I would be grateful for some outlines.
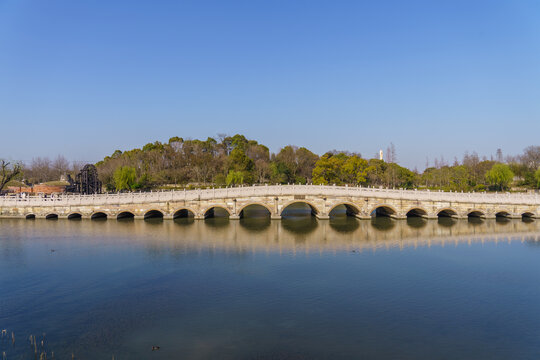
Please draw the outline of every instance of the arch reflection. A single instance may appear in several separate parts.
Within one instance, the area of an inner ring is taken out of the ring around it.
[[[338,232],[343,233],[348,233],[356,231],[360,226],[361,221],[356,218],[346,215],[342,215],[344,216],[339,216],[331,217],[329,223],[331,228]],[[362,222],[366,222],[363,219]]]
[[[396,225],[396,221],[387,216],[375,216],[369,221],[371,221],[371,225],[376,229],[382,231],[388,231],[393,229]]]
[[[428,220],[422,217],[418,216],[408,216],[406,220],[407,225],[413,228],[422,228],[426,226],[428,221]]]

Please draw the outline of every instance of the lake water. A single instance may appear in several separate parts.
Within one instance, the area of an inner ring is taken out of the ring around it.
[[[288,218],[278,221],[255,217],[238,221],[219,218],[197,221],[191,219],[139,221],[0,220],[0,329],[7,329],[0,342],[0,357],[4,351],[7,359],[32,359],[43,352],[60,359],[120,359],[539,359],[540,351],[540,221],[424,220],[419,218],[397,221],[386,218],[359,220],[341,215],[322,221],[292,212]],[[30,336],[36,336],[37,346],[31,345]]]

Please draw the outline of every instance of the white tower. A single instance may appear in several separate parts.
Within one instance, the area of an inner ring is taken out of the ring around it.
[[[382,148],[379,152],[379,159],[382,160],[383,160],[383,152]]]

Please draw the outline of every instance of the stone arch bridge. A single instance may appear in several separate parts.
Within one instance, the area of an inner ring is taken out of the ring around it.
[[[303,203],[308,205],[313,215],[320,219],[328,219],[338,208],[345,209],[347,214],[362,219],[369,219],[373,216],[387,216],[397,219],[404,219],[412,215],[436,220],[440,216],[459,218],[477,217],[484,218],[506,217],[511,218],[537,218],[540,214],[540,196],[536,194],[502,193],[498,194],[486,193],[466,193],[338,186],[302,185],[267,185],[261,186],[133,193],[86,195],[59,195],[55,197],[23,196],[0,196],[0,218],[70,218],[110,218],[115,219],[129,217],[137,219],[144,219],[156,217],[167,219],[192,216],[196,219],[203,219],[213,216],[217,210],[232,219],[238,219],[244,216],[244,210],[249,206],[259,206],[267,210],[272,219],[280,219],[290,205],[297,203]]]

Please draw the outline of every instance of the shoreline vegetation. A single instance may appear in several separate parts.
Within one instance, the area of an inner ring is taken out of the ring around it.
[[[426,161],[426,168],[423,172],[409,169],[398,164],[395,146],[390,144],[382,161],[378,156],[368,159],[363,157],[360,153],[332,150],[320,156],[306,148],[292,145],[285,146],[276,153],[270,153],[268,147],[242,135],[227,136],[221,134],[217,137],[204,140],[190,140],[172,136],[167,143],[156,142],[147,144],[140,148],[125,151],[117,150],[96,164],[104,191],[144,191],[148,190],[196,188],[261,184],[306,184],[366,186],[413,189],[424,189],[450,191],[533,191],[540,188],[540,146],[528,146],[520,155],[503,157],[502,150],[498,148],[495,156],[481,158],[477,153],[465,153],[461,162],[456,159],[450,164],[442,158],[434,160],[433,165]],[[19,173],[10,181],[18,184],[57,183],[62,175],[77,173],[82,164],[70,164],[62,155],[52,161],[46,158],[34,158],[29,165],[16,164],[11,166],[20,166]]]

